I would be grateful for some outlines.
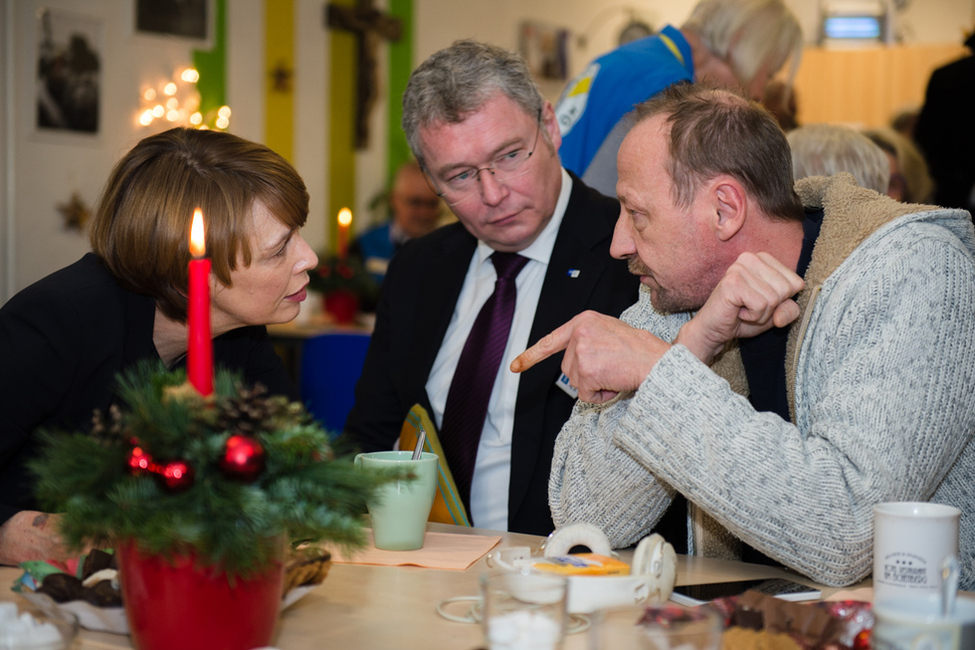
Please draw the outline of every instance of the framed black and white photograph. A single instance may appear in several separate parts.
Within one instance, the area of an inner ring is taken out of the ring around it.
[[[213,19],[213,0],[134,0],[134,27],[137,34],[143,36],[153,36],[174,37],[199,41],[201,46],[211,41],[211,27]]]
[[[103,20],[98,17],[42,7],[37,13],[36,113],[35,124],[38,132],[54,131],[98,135],[101,98]]]
[[[547,80],[566,81],[568,72],[568,49],[569,31],[563,28],[532,21],[523,21],[519,29],[519,49],[536,80]]]

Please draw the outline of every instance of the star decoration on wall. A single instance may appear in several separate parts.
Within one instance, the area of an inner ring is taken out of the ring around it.
[[[271,76],[274,90],[278,92],[290,93],[292,89],[293,70],[287,67],[284,62],[279,62],[271,71]]]
[[[91,214],[91,209],[82,199],[77,191],[72,194],[70,200],[66,203],[61,203],[57,205],[57,209],[61,214],[64,219],[64,225],[65,229],[82,231],[85,227],[88,220]]]

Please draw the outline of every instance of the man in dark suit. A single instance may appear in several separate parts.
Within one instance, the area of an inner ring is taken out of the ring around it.
[[[618,202],[593,191],[562,168],[557,151],[562,140],[551,104],[542,98],[522,58],[505,50],[473,41],[460,41],[430,57],[412,75],[403,99],[403,123],[407,138],[430,183],[460,220],[406,245],[389,266],[378,308],[376,326],[345,430],[366,451],[392,448],[411,405],[423,404],[437,425],[449,464],[474,526],[546,535],[554,529],[546,497],[555,438],[576,403],[572,388],[561,381],[561,354],[520,377],[507,369],[512,359],[546,333],[587,308],[615,316],[636,300],[638,285],[623,262],[610,258],[609,246],[619,209]],[[510,299],[514,306],[501,324],[481,313]],[[518,260],[510,278],[501,259]],[[496,347],[498,359],[485,360]],[[485,384],[482,395],[472,384]]]

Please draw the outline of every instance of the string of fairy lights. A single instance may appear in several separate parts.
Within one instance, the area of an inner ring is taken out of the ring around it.
[[[199,109],[200,103],[200,95],[196,85],[199,80],[199,72],[193,68],[186,68],[173,75],[173,79],[162,82],[158,87],[147,86],[142,89],[142,99],[137,118],[138,123],[146,127],[159,120],[164,120],[175,126],[179,125],[205,129],[211,128],[225,130],[230,126],[231,108],[225,105],[204,115]]]

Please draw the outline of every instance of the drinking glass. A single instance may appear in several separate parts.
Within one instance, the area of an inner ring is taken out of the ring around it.
[[[482,626],[489,650],[557,650],[561,647],[566,631],[568,617],[566,607],[567,577],[533,570],[517,571],[498,570],[483,574],[480,579],[483,604],[483,615]]]

